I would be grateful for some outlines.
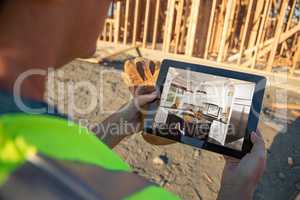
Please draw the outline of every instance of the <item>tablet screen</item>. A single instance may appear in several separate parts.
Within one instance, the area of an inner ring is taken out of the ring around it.
[[[162,89],[161,98],[158,109],[154,117],[153,127],[159,130],[168,130],[168,133],[179,140],[182,135],[220,145],[241,151],[246,130],[253,96],[255,88],[255,83],[219,76],[192,71],[184,69],[170,67],[168,71],[166,79]]]

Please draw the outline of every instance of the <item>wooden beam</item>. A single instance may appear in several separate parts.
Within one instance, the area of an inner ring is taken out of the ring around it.
[[[290,28],[291,23],[294,16],[296,4],[297,2],[297,0],[294,0],[291,8],[289,17],[287,23],[286,29],[284,30],[288,31]],[[300,2],[299,3],[300,5]]]
[[[139,7],[140,0],[135,0],[135,7],[134,18],[134,22],[133,35],[133,39],[132,44],[135,45],[136,45],[137,34],[138,24],[139,13],[139,9],[140,5]]]
[[[255,4],[255,11],[251,25],[251,31],[249,36],[248,47],[249,48],[251,48],[256,45],[255,44],[257,37],[257,36],[259,29],[259,23],[261,19],[261,14],[263,11],[264,7],[263,7],[265,4],[265,0],[257,0]]]
[[[169,52],[170,44],[172,35],[173,23],[175,8],[175,0],[168,0],[167,14],[166,19],[164,34],[163,49],[164,52]]]
[[[234,18],[236,13],[237,1],[238,0],[234,0],[233,3],[231,10],[231,12],[229,20],[228,33],[224,48],[223,59],[227,59],[226,58],[228,51],[230,44],[231,46],[232,40],[234,37],[233,32],[234,34]]]
[[[128,24],[129,12],[130,4],[130,0],[126,0],[125,11],[125,15],[124,30],[124,34],[123,43],[124,45],[127,44],[128,32]]]
[[[297,0],[293,0],[293,3],[290,11],[289,16],[285,29],[285,31],[288,31],[290,28],[291,23],[294,16],[294,13],[296,5]],[[282,55],[284,48],[288,47],[287,46],[286,43],[283,43],[281,47],[280,54],[281,55]]]
[[[269,0],[267,0],[265,5],[264,10],[261,21],[260,20],[260,25],[258,34],[256,43],[256,47],[254,51],[254,55],[252,59],[251,69],[255,68],[257,57],[259,51],[259,47],[262,36],[263,31],[265,27],[265,24],[267,20],[269,12],[270,12],[271,6],[271,1]]]
[[[226,11],[224,21],[224,25],[223,27],[221,40],[218,54],[217,61],[218,62],[224,61],[223,60],[225,47],[228,35],[228,32],[230,24],[230,19],[232,11],[233,5],[235,1],[236,0],[228,0],[226,8],[227,8]]]
[[[283,27],[282,27],[284,22],[286,10],[288,5],[288,0],[284,0],[282,4],[279,16],[277,25],[276,27],[274,41],[272,47],[273,45],[273,47],[270,53],[268,60],[267,67],[267,71],[271,72],[273,63],[276,53],[279,42],[280,36],[282,32]]]
[[[141,47],[146,48],[147,46],[147,42],[148,30],[149,20],[150,4],[150,0],[146,0],[146,10],[144,22],[144,27],[143,42],[143,46]]]
[[[109,42],[113,42],[113,24],[114,24],[113,20],[109,20]]]
[[[103,41],[108,41],[106,40],[107,38],[107,23],[106,19],[104,23],[103,36]]]
[[[300,36],[298,36],[297,48],[293,58],[293,63],[292,68],[290,73],[293,77],[294,75],[294,73],[297,66],[300,65]]]
[[[179,0],[178,4],[177,13],[175,29],[175,46],[174,53],[177,53],[178,52],[179,42],[180,37],[181,33],[182,18],[184,5],[184,0]]]
[[[198,24],[198,16],[199,12],[200,0],[193,0],[192,3],[190,17],[188,28],[187,38],[186,45],[185,54],[188,56],[192,56],[193,54],[195,40],[197,24]]]
[[[116,10],[114,18],[114,42],[117,43],[119,42],[119,38],[120,34],[119,35],[120,29],[120,23],[121,7],[121,2],[119,1],[115,4],[117,4]]]
[[[189,10],[188,12],[190,5],[190,0],[185,0],[184,12],[183,21],[183,29],[181,35],[179,49],[180,52],[183,52],[184,50],[185,43],[186,39],[187,23],[188,18],[189,14]]]
[[[156,0],[155,16],[154,27],[153,34],[152,49],[155,49],[156,47],[157,38],[158,26],[159,17],[160,5],[160,0]]]
[[[208,32],[206,44],[205,49],[204,59],[207,59],[209,50],[210,42],[211,42],[212,30],[214,19],[216,7],[217,0],[213,0],[211,12],[210,17]]]
[[[226,10],[227,2],[227,0],[222,0],[222,2],[220,6],[220,12],[219,10],[218,16],[216,20],[216,23],[214,27],[214,35],[213,39],[212,48],[214,53],[218,53],[220,45],[224,23],[224,18]],[[224,12],[224,17],[223,15]]]
[[[240,65],[242,56],[244,52],[244,49],[246,38],[248,31],[250,18],[253,8],[253,1],[255,0],[250,0],[247,11],[247,15],[246,16],[244,29],[242,35],[241,43],[240,48],[238,61],[238,65]]]

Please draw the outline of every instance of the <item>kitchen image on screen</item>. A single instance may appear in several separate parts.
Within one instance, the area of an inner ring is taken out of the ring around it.
[[[168,127],[171,133],[176,132],[179,136],[183,135],[225,146],[234,149],[241,150],[244,136],[248,122],[248,118],[255,86],[254,83],[218,76],[208,74],[170,67],[166,79],[161,96],[160,104],[154,119],[154,127],[158,129],[162,127]]]

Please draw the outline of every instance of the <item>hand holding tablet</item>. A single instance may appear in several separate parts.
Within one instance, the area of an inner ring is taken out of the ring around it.
[[[251,150],[252,146],[250,138],[250,133],[256,130],[259,118],[266,81],[264,77],[250,74],[199,65],[168,60],[164,60],[155,86],[161,90],[161,99],[152,103],[149,107],[149,111],[145,123],[145,131],[161,137],[170,139],[185,144],[238,158],[242,157]]]

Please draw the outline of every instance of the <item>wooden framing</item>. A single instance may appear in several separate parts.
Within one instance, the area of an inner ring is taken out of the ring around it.
[[[176,18],[175,35],[175,46],[174,53],[177,53],[178,51],[179,45],[179,41],[181,33],[182,16],[183,14],[184,4],[184,0],[179,0],[178,3],[177,14]]]
[[[164,54],[172,53],[176,55],[182,55],[190,59],[194,58],[214,60],[221,65],[226,63],[235,64],[241,68],[265,71],[269,73],[279,73],[271,69],[280,67],[288,68],[290,72],[289,76],[300,80],[299,67],[299,56],[300,20],[295,11],[300,5],[300,0],[283,0],[279,1],[271,0],[212,0],[209,2],[201,0],[127,0],[117,2],[114,11],[113,18],[106,19],[100,40],[117,44],[121,43],[125,45],[141,45],[144,50],[151,49]]]
[[[295,54],[293,58],[293,65],[290,73],[292,77],[294,74],[295,70],[298,64],[299,66],[300,64],[300,37],[298,37],[297,48]]]
[[[155,49],[156,47],[157,38],[158,28],[159,17],[160,5],[160,1],[162,0],[156,0],[155,16],[154,25],[153,37],[152,44],[152,49]]]
[[[228,34],[226,38],[224,49],[223,56],[226,57],[224,56],[228,55],[228,50],[229,46],[231,43],[234,37],[234,29],[233,31],[234,23],[235,14],[239,11],[236,11],[237,3],[240,1],[234,0],[232,6],[230,15],[229,20],[228,33],[226,34]],[[224,59],[225,58],[222,58],[222,62]]]
[[[126,0],[125,12],[125,16],[124,29],[124,33],[123,42],[125,46],[127,44],[128,32],[128,28],[129,12],[130,0]]]
[[[136,45],[137,34],[138,24],[139,14],[139,10],[140,0],[135,0],[135,7],[134,14],[135,12],[134,17],[134,22],[133,35],[133,39],[132,44],[135,45]]]
[[[119,42],[119,37],[120,33],[119,35],[120,27],[120,22],[121,18],[120,20],[121,10],[121,2],[117,2],[116,4],[117,4],[116,10],[118,10],[113,14],[115,14],[114,19],[115,17],[114,32],[114,42],[117,43]]]
[[[228,35],[230,23],[230,18],[232,14],[233,10],[232,12],[233,5],[235,2],[235,0],[228,0],[228,2],[226,6],[226,13],[224,19],[225,22],[224,23],[220,45],[217,60],[217,62],[219,62],[223,61],[224,53],[226,42]]]
[[[291,23],[294,16],[295,9],[297,1],[298,0],[293,0],[291,10],[289,14],[288,20],[285,28],[285,31],[288,31],[290,28]],[[280,55],[281,53],[282,55],[284,48],[287,48],[287,46],[285,42],[284,42],[281,47]]]
[[[248,31],[251,14],[253,11],[253,1],[255,0],[250,0],[247,11],[246,19],[244,27],[244,31],[242,32],[242,36],[240,48],[238,61],[238,65],[242,64],[241,63],[241,61],[244,50],[246,38]]]
[[[268,15],[270,11],[272,3],[272,0],[267,0],[264,7],[264,10],[260,24],[260,25],[259,31],[257,37],[256,46],[254,51],[254,55],[252,59],[251,69],[255,68],[256,60],[258,55],[260,40],[261,42],[263,31],[265,26],[266,20],[267,22]]]
[[[214,19],[216,7],[217,0],[213,0],[211,12],[209,26],[207,35],[207,39],[206,43],[205,50],[204,58],[207,59],[209,50],[210,42],[212,41],[210,41],[212,37],[212,31]]]
[[[198,22],[198,16],[199,12],[200,0],[194,0],[192,1],[190,17],[189,22],[187,37],[188,38],[186,46],[185,55],[190,56],[194,55],[193,54],[194,46],[195,41],[196,29]]]
[[[171,39],[172,35],[173,22],[175,10],[175,0],[168,0],[167,17],[165,25],[164,38],[163,47],[163,51],[165,52],[169,52],[170,48]]]
[[[182,29],[181,36],[180,40],[179,49],[180,52],[184,52],[185,44],[186,40],[185,35],[186,37],[187,28],[187,24],[189,13],[190,4],[190,0],[185,0],[184,12],[182,24],[183,24]]]
[[[264,6],[266,0],[257,0],[255,4],[254,14],[253,12],[252,14],[253,16],[251,22],[252,29],[251,30],[248,42],[248,48],[255,46],[255,44],[259,28],[259,24],[261,17],[261,13],[263,12]]]
[[[271,50],[270,55],[268,59],[267,66],[267,71],[271,71],[272,69],[272,65],[274,61],[275,56],[279,42],[280,36],[282,32],[284,20],[285,20],[285,16],[286,10],[288,6],[288,0],[284,0],[286,1],[283,1],[279,16],[278,21],[276,28],[273,45],[273,49]]]
[[[109,24],[109,42],[113,42],[113,22],[110,20],[108,24]]]
[[[146,10],[144,22],[143,41],[143,46],[141,47],[146,48],[147,43],[148,31],[149,20],[150,4],[150,0],[146,0]]]

